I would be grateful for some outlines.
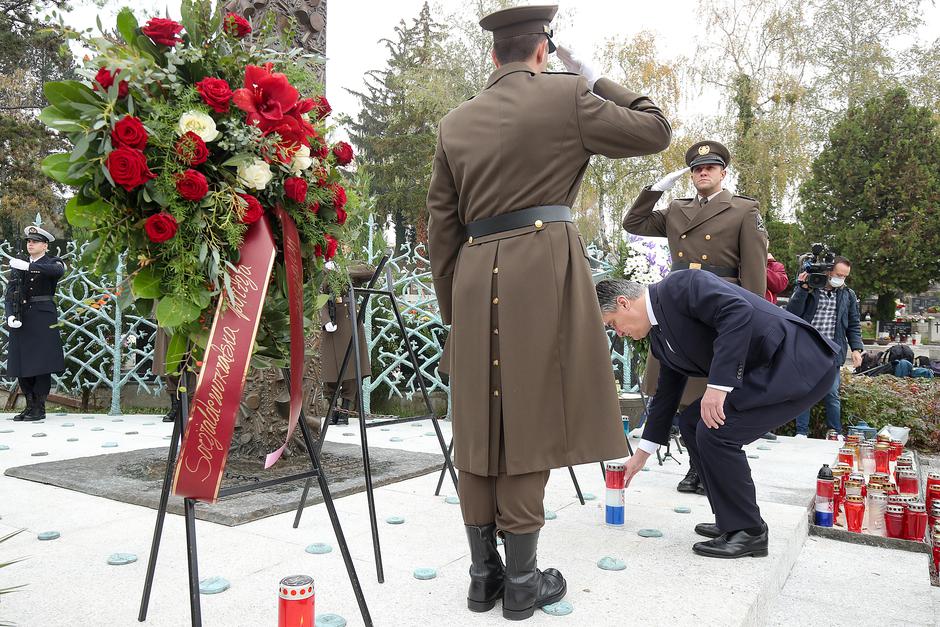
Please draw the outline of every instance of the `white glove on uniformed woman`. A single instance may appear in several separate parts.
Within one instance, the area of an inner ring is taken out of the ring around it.
[[[19,328],[22,326],[22,322],[18,320],[13,316],[9,316],[8,319],[8,326],[11,328]]]
[[[597,73],[590,64],[580,58],[570,49],[561,45],[557,45],[557,55],[568,71],[574,73],[582,75],[586,78],[589,88],[593,90],[595,84],[599,77]]]
[[[687,167],[680,170],[675,171],[668,174],[660,180],[655,183],[650,187],[651,191],[665,192],[671,189],[680,178],[691,170]]]

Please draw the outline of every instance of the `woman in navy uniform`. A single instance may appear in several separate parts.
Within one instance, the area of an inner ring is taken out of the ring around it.
[[[65,264],[60,258],[46,254],[49,245],[54,239],[53,235],[38,226],[32,225],[24,229],[29,260],[15,258],[10,260],[11,275],[5,295],[5,308],[9,333],[7,376],[18,377],[19,385],[26,398],[26,407],[13,421],[37,421],[45,418],[45,402],[51,388],[51,373],[62,373],[65,369],[61,339],[57,326],[58,314],[54,298],[58,281],[65,272]]]

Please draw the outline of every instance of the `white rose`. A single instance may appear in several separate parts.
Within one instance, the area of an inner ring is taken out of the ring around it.
[[[239,179],[246,187],[258,190],[263,190],[273,176],[270,166],[265,162],[261,160],[256,160],[248,165],[239,165],[237,168],[237,174]]]
[[[309,168],[313,164],[313,160],[310,156],[310,147],[303,145],[301,145],[294,155],[291,165],[291,172],[297,174]]]
[[[205,142],[210,142],[216,139],[220,134],[212,117],[208,114],[197,111],[189,111],[181,115],[178,126],[179,136],[191,131],[197,135]]]

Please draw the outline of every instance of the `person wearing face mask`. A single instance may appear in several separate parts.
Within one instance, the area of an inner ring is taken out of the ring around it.
[[[16,377],[26,400],[26,408],[14,417],[13,421],[38,421],[45,418],[45,403],[51,388],[51,374],[65,371],[63,348],[57,324],[58,314],[54,298],[57,284],[65,271],[65,264],[59,257],[47,255],[48,246],[55,238],[50,232],[32,224],[24,229],[28,259],[12,258],[9,262],[11,277],[5,295],[5,307],[9,337],[6,375]]]
[[[834,267],[829,273],[829,279],[825,289],[810,289],[805,282],[807,278],[805,271],[798,276],[799,288],[795,289],[786,309],[809,322],[826,337],[834,341],[840,348],[833,365],[836,374],[832,387],[824,399],[827,425],[842,434],[841,415],[841,406],[839,393],[840,381],[839,371],[845,360],[847,347],[851,349],[852,364],[856,369],[861,366],[864,347],[861,336],[860,317],[857,295],[844,284],[851,270],[851,263],[846,257],[838,256],[834,258]],[[810,413],[809,409],[796,417],[797,437],[808,437]]]

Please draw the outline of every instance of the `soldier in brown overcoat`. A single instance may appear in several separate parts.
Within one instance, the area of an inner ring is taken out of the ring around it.
[[[731,156],[726,147],[716,141],[702,141],[688,148],[685,158],[688,168],[672,173],[641,192],[623,220],[625,230],[635,235],[667,238],[673,263],[672,269],[699,269],[709,271],[762,297],[766,289],[767,235],[756,199],[733,194],[722,187]],[[674,199],[662,212],[652,210],[663,193],[669,189],[689,170],[697,192],[694,197]],[[687,406],[703,396],[707,380],[692,378],[687,383],[682,399],[682,405]],[[695,467],[690,463],[689,472],[676,488],[681,492],[705,493]],[[650,395],[655,392],[659,368],[658,362],[650,353],[643,382],[644,391]]]
[[[544,523],[543,492],[551,468],[624,457],[627,453],[607,343],[584,246],[569,212],[592,154],[623,158],[665,150],[672,136],[670,124],[650,99],[600,77],[560,47],[559,55],[572,73],[547,73],[548,56],[553,50],[550,24],[557,6],[529,6],[503,10],[483,18],[480,26],[494,33],[494,70],[482,92],[453,110],[441,121],[428,198],[430,262],[443,322],[452,325],[441,366],[450,376],[455,453],[461,507],[471,550],[469,609],[488,611],[501,596],[505,618],[528,619],[536,608],[556,601],[565,595],[565,580],[554,568],[542,573],[536,567],[537,536]],[[508,563],[505,570],[496,549],[496,529],[504,536]]]
[[[344,294],[340,296],[333,295],[320,310],[321,334],[320,356],[321,360],[321,378],[324,383],[324,399],[329,399],[339,384],[341,400],[338,408],[344,410],[353,410],[356,406],[358,392],[355,375],[355,368],[352,354],[342,377],[340,372],[345,354],[352,338],[348,296]],[[358,330],[360,350],[360,370],[363,378],[371,375],[371,362],[362,320],[358,320]],[[361,286],[372,277],[374,270],[366,265],[356,265],[349,268],[349,276],[354,285]],[[348,424],[348,413],[334,413],[331,424]]]

